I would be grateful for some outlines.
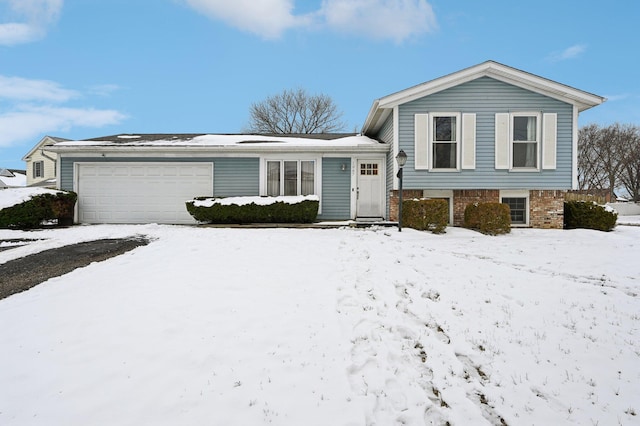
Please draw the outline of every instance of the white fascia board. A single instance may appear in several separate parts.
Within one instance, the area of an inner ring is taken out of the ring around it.
[[[48,144],[54,144],[57,142],[49,136],[47,135],[42,138],[28,153],[23,156],[22,161],[28,161],[28,158],[36,152],[37,150],[42,148]]]
[[[485,76],[557,99],[577,106],[582,111],[602,103],[606,100],[605,98],[526,72],[491,61],[483,63],[418,85],[384,97],[376,101],[376,108],[391,108],[447,89]]]
[[[361,131],[362,135],[375,134],[381,128],[385,121],[389,116],[392,112],[392,108],[383,108],[379,107],[377,103],[374,103],[374,106],[370,112]]]

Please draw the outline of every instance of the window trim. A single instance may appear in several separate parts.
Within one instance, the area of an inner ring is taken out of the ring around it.
[[[542,114],[537,111],[520,111],[518,112],[511,112],[509,115],[509,131],[508,135],[509,139],[509,170],[513,172],[524,172],[541,171],[541,155],[540,157],[542,141]],[[536,117],[536,158],[536,167],[515,167],[513,163],[514,151],[514,144],[520,144],[530,143],[533,141],[514,141],[514,134],[515,128],[514,121],[516,117]]]
[[[457,172],[461,170],[461,159],[462,137],[462,114],[459,112],[430,112],[428,115],[427,132],[428,168],[429,171],[438,173],[443,172]],[[447,143],[447,142],[435,140],[435,128],[434,121],[440,117],[455,117],[456,124],[455,128],[456,134],[456,140],[448,143],[455,143],[456,151],[455,157],[456,167],[454,168],[435,168],[435,161],[434,148],[436,143]]]
[[[499,195],[500,197],[500,202],[503,203],[503,198],[521,198],[525,199],[525,219],[524,223],[512,223],[511,226],[515,228],[520,227],[530,227],[530,192],[527,190],[501,190]]]
[[[267,196],[267,161],[281,161],[281,173],[283,172],[282,167],[284,167],[283,161],[298,161],[298,173],[300,173],[300,161],[314,161],[314,195],[318,196],[320,200],[320,204],[318,214],[322,214],[322,157],[311,155],[300,155],[290,154],[280,155],[274,154],[260,157],[259,176],[259,196]]]
[[[40,178],[44,178],[44,163],[43,159],[38,161],[34,161],[33,164],[33,178],[35,179]]]

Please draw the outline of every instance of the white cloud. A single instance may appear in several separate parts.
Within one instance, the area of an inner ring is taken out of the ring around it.
[[[392,39],[398,42],[415,35],[430,32],[437,29],[436,17],[430,5],[424,0],[323,0],[322,7],[320,12],[329,27],[337,31],[370,37],[378,39]]]
[[[63,102],[78,96],[78,92],[71,90],[62,88],[60,85],[54,82],[43,80],[33,80],[16,77],[8,77],[0,75],[0,99],[6,99],[20,101],[36,101]]]
[[[199,12],[211,18],[223,21],[242,30],[256,34],[265,38],[271,39],[280,37],[284,31],[290,28],[302,25],[309,22],[309,18],[304,16],[297,16],[293,15],[294,0],[237,0],[233,1],[225,0],[185,0],[187,4]]]
[[[94,86],[86,94],[78,91],[65,88],[58,83],[46,80],[32,80],[19,77],[9,77],[0,75],[0,146],[10,146],[20,142],[36,139],[45,134],[53,134],[63,131],[67,131],[75,127],[99,127],[116,124],[127,118],[125,115],[115,110],[80,107],[74,108],[67,107],[63,104],[69,100],[86,98],[91,95],[104,96],[116,90],[119,86],[113,85],[104,85]]]
[[[12,17],[16,21],[0,23],[0,45],[12,45],[31,42],[43,37],[46,33],[50,25],[54,24],[58,19],[63,6],[63,0],[5,0]]]
[[[581,55],[586,50],[587,46],[583,44],[576,44],[565,49],[561,51],[557,51],[552,53],[548,56],[548,59],[554,62],[566,60],[575,58]]]
[[[183,0],[191,7],[210,18],[222,21],[241,30],[253,33],[268,39],[278,38],[288,29],[299,27],[321,27],[334,31],[379,39],[391,39],[399,42],[413,36],[435,30],[437,26],[435,15],[429,3],[425,0],[323,0],[320,9],[308,14],[294,15],[295,0],[237,0],[233,2],[226,0]]]
[[[0,146],[10,146],[20,141],[33,140],[44,135],[68,130],[74,127],[100,127],[119,123],[127,117],[123,114],[114,110],[101,110],[90,108],[70,108],[46,106],[33,106],[29,105],[20,107],[16,110],[4,114],[0,113]]]

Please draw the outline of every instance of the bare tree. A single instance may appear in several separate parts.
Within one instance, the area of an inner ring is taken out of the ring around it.
[[[579,129],[578,156],[578,177],[579,189],[605,189],[610,191],[611,198],[614,199],[614,190],[622,185],[636,201],[640,195],[640,129],[636,126],[616,123],[603,128],[593,123]]]
[[[342,119],[342,114],[329,96],[325,95],[311,95],[301,88],[296,90],[285,90],[279,94],[271,96],[260,102],[252,104],[250,108],[250,119],[246,131],[254,133],[300,134],[321,133],[328,133],[342,131],[346,126]]]
[[[619,178],[620,182],[625,188],[628,193],[632,198],[634,202],[640,201],[640,127],[632,125],[621,126],[620,133],[620,140],[623,145],[624,153],[624,158]]]
[[[598,146],[600,142],[601,134],[601,128],[595,124],[590,124],[579,129],[578,156],[578,189],[582,190],[591,189],[602,189],[604,180],[603,178],[604,174],[602,165],[599,159],[599,151]]]

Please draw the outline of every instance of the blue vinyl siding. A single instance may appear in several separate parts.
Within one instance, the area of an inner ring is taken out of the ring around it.
[[[572,105],[487,77],[483,77],[404,104],[399,106],[399,147],[407,153],[408,159],[404,172],[404,188],[409,189],[518,189],[524,188],[547,189],[570,189],[572,184],[572,135],[573,109]],[[557,170],[542,170],[534,172],[513,172],[495,169],[495,113],[517,111],[549,113],[557,113]],[[455,172],[432,172],[414,169],[414,114],[431,112],[476,113],[476,168],[472,170],[463,170]]]
[[[322,163],[322,212],[317,219],[326,220],[345,220],[350,219],[351,179],[351,158],[323,158]],[[341,170],[344,163],[346,170]]]
[[[214,195],[217,197],[242,196],[259,196],[259,158],[215,158],[211,160],[214,162]]]
[[[201,157],[187,158],[174,158],[158,157],[146,158],[90,157],[61,157],[60,162],[61,172],[60,177],[61,189],[73,190],[74,172],[74,163],[79,162],[141,162],[214,162],[214,196],[218,197],[237,196],[259,196],[259,158],[205,158]]]
[[[393,183],[395,178],[394,171],[394,166],[395,160],[393,150],[390,149],[386,157],[386,196],[385,206],[386,205],[385,217],[389,217],[390,195],[393,188]],[[380,130],[379,135],[379,139],[384,142],[391,145],[393,144],[393,137],[394,133],[393,122],[393,113],[387,117]]]

